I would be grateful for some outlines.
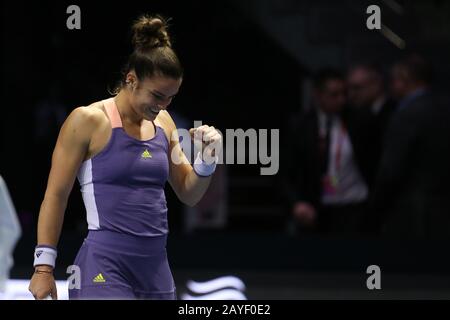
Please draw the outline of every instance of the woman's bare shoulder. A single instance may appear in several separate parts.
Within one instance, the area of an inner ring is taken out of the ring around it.
[[[69,117],[73,117],[78,119],[86,124],[91,124],[96,125],[100,124],[105,121],[108,121],[107,115],[102,102],[101,101],[95,102],[87,106],[82,106],[74,109]]]
[[[174,133],[177,128],[176,127],[175,123],[167,110],[161,110],[158,115],[154,122],[156,125],[161,127],[164,131],[169,142],[170,141],[171,141],[172,134]]]
[[[65,122],[65,127],[69,127],[77,131],[82,131],[88,133],[92,133],[95,129],[104,124],[108,122],[107,116],[103,110],[101,102],[96,102],[90,105],[78,107],[72,110]]]

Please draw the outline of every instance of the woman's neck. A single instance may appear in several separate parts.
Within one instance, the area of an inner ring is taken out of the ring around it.
[[[142,116],[137,114],[133,109],[129,101],[129,93],[125,91],[122,89],[116,96],[114,99],[119,113],[121,117],[122,123],[124,123],[124,122],[128,124],[140,126],[142,122],[144,119]]]

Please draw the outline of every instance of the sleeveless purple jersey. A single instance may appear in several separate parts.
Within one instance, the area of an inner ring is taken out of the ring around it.
[[[113,98],[103,101],[112,126],[112,133],[109,141],[103,150],[92,158],[83,162],[77,176],[80,183],[83,200],[86,208],[88,226],[89,230],[106,230],[138,236],[151,237],[166,235],[168,231],[166,197],[165,199],[164,187],[169,175],[168,149],[169,145],[166,135],[161,127],[155,125],[155,134],[153,138],[145,141],[138,140],[128,135],[123,128],[118,110]]]

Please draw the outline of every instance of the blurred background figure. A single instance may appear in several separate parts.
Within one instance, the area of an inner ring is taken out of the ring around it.
[[[396,106],[396,102],[391,98],[387,92],[383,74],[381,67],[374,63],[360,63],[350,67],[347,75],[349,104],[354,110],[358,117],[359,124],[363,129],[366,135],[367,141],[370,145],[366,150],[365,156],[367,160],[368,166],[367,176],[370,189],[373,185],[381,156],[383,140],[387,125]]]
[[[21,229],[19,221],[5,182],[0,175],[0,299],[6,288],[6,283],[9,277],[9,272],[13,265],[13,251],[21,234]]]
[[[360,133],[361,129],[354,111],[346,107],[346,84],[342,74],[334,69],[324,69],[319,71],[314,80],[313,99],[314,107],[293,121],[288,143],[289,151],[287,158],[286,194],[290,199],[291,208],[293,217],[300,227],[312,228],[324,233],[360,233],[368,198],[368,187],[366,179],[362,172],[365,172],[364,156],[365,142]]]
[[[377,180],[373,202],[376,215],[376,225],[381,226],[384,233],[390,236],[433,238],[450,237],[450,171],[448,167],[450,162],[450,109],[448,104],[437,103],[430,89],[431,77],[431,70],[427,61],[421,56],[414,54],[406,57],[394,65],[392,69],[391,89],[394,96],[399,99],[399,104],[386,133],[385,147]]]

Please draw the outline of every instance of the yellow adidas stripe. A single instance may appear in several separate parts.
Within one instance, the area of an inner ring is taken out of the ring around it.
[[[145,158],[150,158],[152,157],[151,153],[147,150],[145,150],[142,154],[141,156]]]
[[[95,282],[104,282],[106,281],[101,273],[97,275],[93,280]]]

